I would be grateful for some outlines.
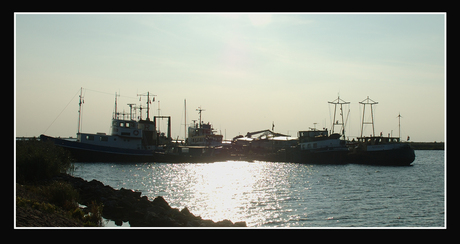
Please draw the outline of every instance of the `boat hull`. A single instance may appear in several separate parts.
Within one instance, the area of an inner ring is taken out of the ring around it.
[[[349,163],[360,164],[374,165],[391,166],[410,166],[415,159],[415,154],[413,149],[408,145],[404,145],[400,147],[388,150],[369,151],[349,152],[348,159]]]
[[[298,159],[297,160],[298,163],[309,164],[334,164],[339,165],[348,163],[347,162],[347,158],[348,150],[345,148],[341,149],[327,150],[300,150]]]
[[[213,147],[196,147],[189,153],[184,154],[178,153],[154,152],[156,151],[133,149],[129,149],[110,147],[94,145],[72,141],[41,135],[40,138],[41,141],[51,141],[56,145],[64,148],[69,151],[76,162],[122,162],[126,163],[149,162],[178,163],[186,163],[209,162],[223,161],[227,159],[226,154],[221,152],[223,150],[216,149]]]
[[[69,151],[76,162],[152,162],[160,160],[164,157],[160,154],[157,154],[149,150],[127,149],[94,145],[72,141],[51,137],[45,135],[41,135],[40,138],[41,141],[52,141],[57,146],[65,148]]]

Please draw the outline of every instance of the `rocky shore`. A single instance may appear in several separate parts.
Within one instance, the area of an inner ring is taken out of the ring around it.
[[[217,222],[210,220],[202,219],[201,217],[193,215],[187,208],[181,210],[170,207],[163,197],[159,196],[150,201],[147,196],[141,196],[141,192],[138,192],[123,188],[117,190],[96,180],[88,181],[78,177],[74,177],[67,174],[62,174],[54,178],[54,180],[68,182],[79,192],[79,204],[89,206],[92,202],[103,203],[102,217],[112,220],[121,225],[122,222],[129,222],[131,227],[246,227],[246,222],[239,222],[233,223],[229,220],[224,220]]]

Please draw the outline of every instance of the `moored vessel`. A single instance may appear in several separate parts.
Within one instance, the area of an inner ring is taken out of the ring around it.
[[[348,160],[351,163],[362,164],[377,165],[400,166],[409,166],[415,159],[415,155],[414,151],[408,143],[401,142],[400,137],[384,137],[381,132],[380,136],[375,136],[373,109],[372,105],[379,104],[368,97],[359,103],[363,105],[363,116],[361,126],[361,136],[355,141],[354,139],[346,145],[349,149]],[[363,136],[363,129],[365,124],[369,124],[372,125],[372,135],[368,137]],[[365,121],[365,109],[366,105],[370,105],[371,121]],[[399,114],[398,118],[402,118]]]
[[[347,118],[344,118],[344,105],[347,105],[351,103],[342,100],[339,95],[336,100],[327,103],[334,105],[334,112],[332,128],[330,132],[325,128],[321,130],[316,129],[316,126],[306,131],[298,131],[299,143],[298,149],[299,153],[298,161],[301,163],[324,164],[343,164],[347,163],[348,148],[346,147],[345,132],[345,127]],[[335,127],[339,127],[339,133],[335,132]],[[337,116],[337,111],[340,114]]]
[[[68,140],[44,135],[40,135],[40,141],[52,141],[58,146],[65,148],[70,151],[75,160],[79,162],[149,162],[167,160],[164,150],[165,146],[171,141],[170,134],[170,116],[161,116],[169,118],[168,123],[168,134],[166,138],[163,133],[156,132],[156,117],[152,122],[149,117],[149,105],[154,99],[150,100],[151,96],[149,92],[138,96],[147,96],[147,114],[146,119],[142,119],[142,113],[137,121],[132,115],[132,109],[134,104],[130,104],[130,113],[128,118],[123,114],[117,112],[117,96],[115,93],[115,108],[112,119],[111,130],[111,136],[104,133],[80,133],[81,107],[83,103],[81,93],[80,95],[77,140]],[[142,111],[142,105],[138,108]]]
[[[408,143],[400,142],[400,138],[394,137],[370,136],[368,137],[358,137],[357,141],[353,141],[347,144],[349,148],[348,159],[349,163],[362,164],[377,165],[400,166],[409,166],[415,159],[415,155],[414,151]]]
[[[286,135],[272,131],[274,127],[273,125],[271,130],[267,129],[253,132],[248,132],[245,136],[241,135],[234,137],[232,141],[231,159],[255,161],[254,160],[262,161],[283,162],[290,161],[294,153],[291,149],[297,145],[298,145],[298,139],[289,135]]]
[[[199,122],[197,123],[194,121],[192,125],[188,129],[188,137],[186,140],[186,144],[190,146],[198,146],[215,147],[222,146],[223,136],[215,134],[215,130],[210,123],[204,123],[202,120],[202,111],[206,111],[200,107],[196,110],[199,112]]]
[[[215,131],[210,122],[204,123],[202,120],[202,111],[206,111],[200,107],[196,110],[199,112],[199,123],[193,122],[188,128],[188,136],[185,140],[185,143],[177,143],[173,144],[173,149],[168,154],[170,161],[175,162],[213,162],[226,160],[227,148],[223,148],[223,136],[215,134]]]
[[[340,139],[341,135],[337,133],[333,133],[329,135],[327,129],[320,130],[314,129],[306,131],[299,131],[299,149],[300,155],[299,161],[300,163],[323,164],[345,164],[347,159],[348,149],[346,146],[346,141]]]

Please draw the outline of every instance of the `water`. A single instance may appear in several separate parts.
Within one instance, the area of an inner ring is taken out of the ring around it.
[[[215,221],[226,219],[233,221],[245,221],[249,227],[445,227],[445,178],[444,151],[415,151],[416,157],[412,167],[390,167],[359,165],[311,165],[288,163],[258,162],[230,162],[173,164],[169,163],[146,163],[130,164],[108,163],[76,163],[77,168],[74,175],[87,180],[96,179],[117,189],[124,188],[140,191],[151,200],[157,196],[163,196],[172,207],[181,209],[186,207],[195,215]]]

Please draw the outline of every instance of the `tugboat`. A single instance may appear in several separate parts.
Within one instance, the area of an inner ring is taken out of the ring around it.
[[[415,153],[408,143],[403,143],[400,141],[400,137],[385,137],[380,134],[380,136],[375,136],[373,113],[372,105],[379,104],[368,97],[359,103],[364,106],[363,111],[363,117],[361,127],[361,136],[357,137],[357,141],[354,140],[346,144],[349,149],[348,159],[350,163],[376,165],[401,166],[409,166],[415,159]],[[373,134],[368,137],[363,136],[363,130],[364,124],[371,124],[372,126]],[[370,105],[371,117],[371,122],[365,122],[364,119],[365,109],[366,105]]]
[[[170,134],[170,116],[161,116],[169,119],[168,123],[169,127],[167,137],[161,134],[156,132],[156,116],[153,122],[149,119],[150,92],[146,93],[138,96],[147,96],[147,117],[144,121],[141,114],[139,120],[133,119],[132,112],[133,104],[128,104],[130,107],[129,119],[125,119],[125,114],[121,114],[117,112],[117,96],[115,93],[115,108],[112,120],[111,129],[111,136],[104,133],[99,133],[93,134],[80,132],[81,108],[83,102],[81,92],[80,95],[77,140],[73,141],[48,136],[41,134],[40,141],[52,141],[58,146],[65,148],[70,151],[77,162],[152,162],[165,160],[164,146],[171,141]],[[142,105],[138,108],[142,111]]]

